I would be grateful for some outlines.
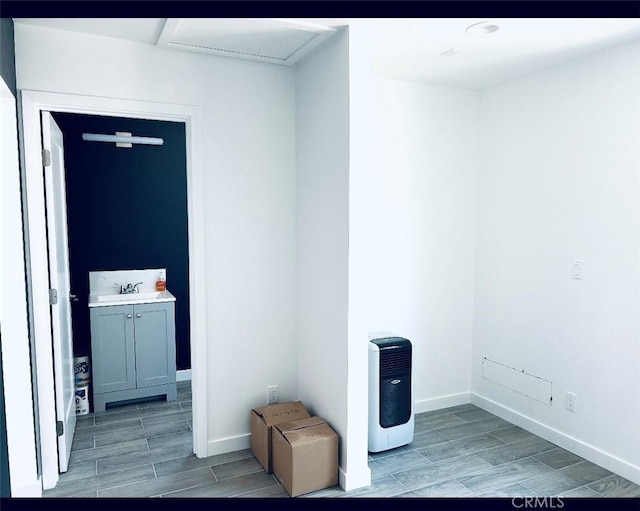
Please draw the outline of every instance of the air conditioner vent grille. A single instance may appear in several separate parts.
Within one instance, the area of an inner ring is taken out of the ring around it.
[[[232,50],[221,48],[211,47],[207,46],[183,43],[171,41],[170,40],[169,45],[183,47],[187,48],[215,52],[221,52],[229,54],[229,56],[238,56],[273,60],[282,62],[286,61],[287,57],[283,58],[260,54],[254,53],[244,52],[236,50]]]
[[[410,372],[411,370],[411,350],[395,350],[390,352],[384,351],[381,352],[380,361],[380,372],[382,376],[385,376],[399,373]]]

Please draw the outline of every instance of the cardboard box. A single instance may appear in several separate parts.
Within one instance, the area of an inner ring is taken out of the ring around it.
[[[272,445],[273,473],[292,497],[334,486],[338,483],[338,436],[324,419],[317,417],[311,417],[290,422],[274,425],[272,432]]]
[[[272,473],[271,456],[271,429],[273,425],[304,418],[310,417],[309,413],[300,401],[289,401],[291,402],[280,403],[257,408],[251,410],[251,449],[253,454],[267,472]]]

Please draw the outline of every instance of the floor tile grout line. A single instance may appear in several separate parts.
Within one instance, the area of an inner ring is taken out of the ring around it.
[[[479,455],[485,451],[497,448],[507,447],[510,445],[506,445],[502,444],[504,445],[495,446],[487,448],[483,448],[476,451],[468,452],[464,454],[458,454],[449,458],[442,458],[444,459],[434,461],[429,459],[428,456],[421,453],[424,457],[428,459],[433,463],[454,459],[456,457],[474,454]],[[531,454],[522,458],[518,458],[504,462],[498,465],[492,465],[495,466],[499,466],[506,463],[513,461],[517,461],[523,459],[527,457],[531,457]],[[428,447],[425,447],[418,450],[428,449]]]
[[[134,429],[141,429],[135,426],[132,426],[117,430],[111,430],[100,433],[95,433],[91,435],[84,435],[84,437],[94,436],[94,443],[95,441],[95,437],[112,434]],[[82,431],[86,428],[83,428],[78,431]],[[82,434],[79,438],[83,438]],[[93,426],[96,427],[100,427],[98,426]]]
[[[543,451],[542,453],[534,454],[536,455],[531,455],[532,458],[541,463],[542,463],[547,466],[551,469],[555,471],[561,470],[562,469],[576,464],[582,462],[580,461],[576,461],[576,462],[565,465],[559,468],[555,468],[550,465],[547,463],[535,457],[550,451]]]
[[[188,489],[204,486],[212,483],[208,482],[206,483],[198,484],[175,490],[170,491],[172,492],[163,493],[162,496],[165,496],[170,494]],[[216,479],[216,483],[220,484],[220,483],[234,479],[240,477],[251,474],[257,472],[250,472],[252,473],[238,475],[221,481]],[[272,486],[274,485],[270,485],[268,486],[252,488],[253,489],[249,491],[254,491]],[[235,494],[233,495],[228,495],[225,497],[232,497],[236,496]],[[276,485],[280,483],[274,478]],[[248,493],[247,491],[242,493]],[[216,477],[214,472],[214,477]]]
[[[146,465],[149,463],[139,463],[141,464],[136,464],[124,467],[113,469],[102,473],[104,474],[96,474],[99,475],[104,475],[125,470],[129,468],[141,467]],[[164,461],[171,461],[183,458],[186,455],[182,454],[175,457],[173,457],[166,459],[161,460]],[[145,454],[153,451],[154,450],[143,453],[128,453],[131,454],[138,454],[136,455]],[[160,448],[158,449],[162,450],[165,448]],[[155,461],[150,463],[156,463]],[[172,447],[177,447],[176,445]]]
[[[464,440],[468,440],[474,437],[491,436],[494,440],[499,441],[501,445],[494,446],[490,448],[505,447],[511,445],[506,443],[503,441],[495,437],[489,432],[483,432],[481,433],[476,433],[472,435],[448,440],[443,442],[439,442],[423,447],[416,448],[419,450],[426,449],[447,443],[460,442]]]
[[[486,496],[487,497],[491,497],[491,495],[486,495],[491,492],[495,492],[517,484],[522,486],[527,490],[532,493],[534,497],[539,497],[539,496],[536,492],[525,486],[520,483],[522,482],[512,482],[491,490],[487,490],[479,493],[477,492],[473,492],[476,497]],[[524,496],[526,495],[521,495]]]
[[[574,489],[575,490],[582,488],[587,488],[587,489],[592,491],[598,495],[598,497],[607,498],[605,495],[592,488],[589,487],[590,484],[593,484],[605,478],[603,478],[601,479],[592,483],[587,483],[580,486]],[[572,491],[574,490],[569,490]]]
[[[134,414],[128,413],[128,411],[126,415],[124,413],[122,417],[117,417],[112,420],[101,421],[99,425],[115,424],[122,421],[135,420],[141,420],[166,416],[174,415],[180,413],[189,412],[181,408],[179,409],[172,409],[165,412],[157,413],[147,413],[143,411],[139,414]],[[86,429],[84,428],[78,428],[81,429]],[[159,412],[161,410],[156,410]]]
[[[474,456],[475,456],[475,453],[468,453],[466,454],[460,454],[454,457],[436,462],[430,462],[430,465],[448,463],[452,461],[461,459],[465,457]],[[408,470],[403,470],[395,473],[399,473],[404,472],[412,469],[406,469]],[[481,461],[485,461],[483,460],[480,458]]]
[[[460,437],[455,438],[447,437],[445,433],[443,433],[440,431],[437,432],[441,434],[449,439],[449,441],[454,441],[468,439],[474,436],[481,435],[486,433],[474,433]],[[436,445],[438,444],[434,444],[432,445]]]
[[[470,488],[466,486],[463,482],[459,481],[458,479],[454,477],[454,480],[468,490],[474,495],[478,494]]]
[[[155,477],[151,478],[142,479],[138,481],[126,482],[109,486],[106,486],[102,488],[99,488],[99,491],[103,491],[111,490],[122,487],[151,481],[152,480],[157,478],[157,475],[155,471],[155,467],[153,467]],[[123,469],[103,474],[104,475],[108,475],[123,471],[128,469]],[[146,466],[146,463],[137,467],[136,468],[142,467]]]
[[[169,496],[171,496],[171,494],[175,494],[175,493],[190,489],[201,487],[212,483],[202,483],[204,484],[200,484],[187,487],[174,490],[173,490],[169,492],[163,493],[159,496],[164,497],[165,497],[174,498]]]
[[[523,431],[527,434],[531,436],[539,436],[515,424],[511,424],[508,426],[501,427],[491,431],[491,433],[493,433],[503,431],[509,429],[515,428],[519,429]]]
[[[484,420],[488,420],[494,418],[492,417],[484,417],[471,420],[465,419],[464,418],[459,416],[458,414],[463,412],[458,412],[458,413],[454,413],[458,418],[465,421],[464,423],[458,425],[461,426],[466,424],[470,424],[478,422]]]
[[[545,474],[539,474],[539,475],[528,478],[520,482],[520,483],[528,489],[535,492],[535,490],[526,484],[528,482]],[[583,486],[587,486],[589,484],[594,484],[592,483],[584,483],[586,484],[581,484],[577,486],[564,491],[572,491]],[[560,469],[555,469],[551,466],[551,471],[557,473],[566,468],[573,465],[567,465],[569,466],[558,468]],[[540,462],[545,464],[539,460],[535,460]],[[582,460],[585,461],[587,460]],[[603,479],[605,478],[600,478]],[[595,492],[598,493],[600,492]],[[554,496],[556,495],[551,495]]]
[[[466,425],[479,423],[485,421],[494,421],[497,419],[505,420],[495,416],[489,416],[491,417],[486,417],[472,421],[465,421],[464,423],[458,424],[451,426],[446,426],[435,428],[433,428],[434,431],[438,431],[441,429],[446,429],[459,427],[466,426]],[[466,419],[463,419],[459,417],[460,419],[464,420]],[[501,428],[496,428],[499,429]]]
[[[530,458],[537,462],[541,463],[553,470],[558,470],[545,463],[539,460],[534,457],[549,451],[543,451],[534,454],[530,454],[515,458],[504,461],[495,465],[486,460],[482,459],[488,463],[490,463],[493,467],[497,467],[513,462],[522,461]],[[472,454],[480,454],[485,451],[479,451]],[[505,446],[508,447],[510,446]],[[571,465],[566,465],[569,466]]]
[[[408,490],[412,492],[420,490],[433,485],[442,484],[448,481],[454,480],[454,476],[442,479],[436,479],[425,484]],[[472,472],[463,475],[465,476],[469,475],[470,476],[474,475],[478,472]],[[473,493],[475,492],[463,484],[463,486]],[[404,483],[399,481],[401,485]],[[405,484],[404,486],[408,488]]]
[[[586,483],[582,486],[586,487],[602,496],[602,497],[606,497],[605,495],[600,492],[589,487],[588,485],[593,485],[597,483],[606,479],[612,475],[615,475],[619,477],[623,477],[612,472],[611,474],[603,477],[595,481],[588,483]]]
[[[501,430],[495,430],[488,433],[488,434],[497,440],[503,442],[504,445],[513,445],[510,443],[508,443],[503,440],[502,440],[494,435],[492,434],[495,432]]]
[[[523,479],[524,480],[515,481],[507,485],[495,487],[490,488],[483,491],[482,493],[485,493],[489,491],[493,491],[505,486],[508,486],[512,484],[522,484],[523,481],[530,480],[542,474],[538,474],[538,475]],[[489,471],[500,466],[501,465],[494,465],[496,466],[487,467],[483,469],[464,475],[466,477],[481,475],[485,472]],[[468,489],[475,494],[478,493],[471,488],[467,487],[463,482],[459,482]],[[531,456],[512,461],[518,461],[520,462],[526,459],[533,458]],[[530,488],[524,485],[528,490],[535,491]]]
[[[455,413],[459,413],[467,410],[455,410],[453,409],[465,406],[472,405],[471,403],[464,403],[464,404],[449,406],[450,407],[439,408],[432,410],[421,412],[414,414],[417,416],[425,416],[431,414],[438,413],[438,415],[449,415]],[[475,407],[478,408],[480,407]]]
[[[485,489],[484,489],[482,493],[486,493],[490,491],[494,491],[505,486],[506,485],[500,485],[498,486]],[[486,470],[487,471],[492,469],[488,468],[481,471],[473,473],[467,474],[466,473],[465,477],[469,476],[470,477],[478,475],[482,475],[482,472]],[[475,495],[479,495],[480,493],[476,491],[464,484],[464,482],[460,481],[459,480],[460,484],[461,484]],[[517,484],[515,483],[510,483],[513,484]]]
[[[403,488],[405,488],[405,491],[410,491],[407,486],[402,483],[394,474],[388,474]]]
[[[186,489],[193,488],[200,486],[204,486],[211,483],[210,481],[208,482],[204,482],[200,484],[189,485],[179,488],[174,489],[169,492],[156,494],[141,498],[152,498],[158,496],[166,495],[166,494],[184,490]],[[103,488],[102,491],[111,490],[136,484],[136,482],[132,483],[127,483],[115,486],[112,486],[108,488]],[[148,482],[152,479],[144,480],[138,482]],[[157,474],[154,479],[158,479]],[[201,470],[199,469],[192,469],[195,470]],[[154,474],[155,472],[155,466],[154,468]],[[165,475],[171,475],[170,473]],[[139,496],[134,498],[140,498]],[[204,466],[200,468],[205,468]],[[214,476],[215,479],[215,473]]]
[[[254,488],[248,491],[242,491],[241,493],[233,494],[228,497],[233,498],[238,498],[253,492],[266,489],[277,485],[281,485],[276,480],[275,484],[273,484],[256,488]]]
[[[492,436],[497,440],[502,442],[503,446],[508,447],[515,446],[522,443],[534,440],[542,440],[551,444],[554,445],[554,449],[558,447],[556,444],[536,435],[532,435],[532,436],[519,439],[513,442],[507,443],[496,437],[492,435],[493,431],[486,433]],[[501,445],[496,447],[502,447]],[[542,452],[547,452],[546,450]]]
[[[448,436],[445,433],[441,432],[437,432],[441,435],[448,439],[448,441],[451,441],[456,439],[453,439]],[[436,430],[431,430],[434,431]]]
[[[451,440],[456,440],[464,438],[468,438],[469,436],[473,436],[500,430],[501,429],[507,429],[505,428],[498,428],[487,431],[481,432],[475,432],[471,434],[456,438],[452,438],[445,433],[444,431],[448,429],[453,429],[459,427],[465,426],[469,424],[476,424],[481,422],[490,420],[495,419],[491,417],[471,422],[467,422],[463,424],[459,424],[452,426],[444,426],[442,427],[425,429],[424,433],[425,432],[435,432],[442,435]]]

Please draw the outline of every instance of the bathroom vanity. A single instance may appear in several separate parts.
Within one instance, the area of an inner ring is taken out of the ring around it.
[[[93,393],[94,412],[104,411],[106,404],[139,398],[165,395],[168,401],[176,399],[175,297],[168,291],[155,291],[141,286],[139,291],[126,294],[114,292],[115,286],[111,285],[91,292],[89,297],[92,359]]]

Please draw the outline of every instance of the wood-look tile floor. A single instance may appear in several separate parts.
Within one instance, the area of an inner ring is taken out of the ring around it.
[[[471,404],[467,404],[416,415],[414,441],[409,445],[388,451],[369,455],[372,485],[345,493],[339,486],[322,490],[301,497],[355,497],[359,498],[442,497],[540,497],[551,496],[600,498],[605,497],[640,497],[640,486],[526,431]],[[179,382],[177,402],[151,401],[114,407],[104,412],[79,417],[68,470],[54,489],[44,491],[44,498],[64,497],[131,498],[159,497],[178,498],[289,498],[274,476],[266,473],[248,449],[201,459],[192,454],[191,403],[190,382]]]

